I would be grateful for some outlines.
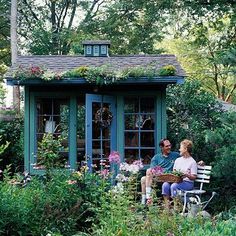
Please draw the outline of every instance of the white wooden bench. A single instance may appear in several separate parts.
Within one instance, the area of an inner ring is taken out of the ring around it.
[[[201,195],[205,193],[207,191],[203,189],[204,184],[206,183],[210,183],[210,178],[212,167],[213,166],[206,165],[202,166],[198,165],[197,176],[197,177],[195,180],[195,188],[192,190],[188,191],[184,191],[184,195],[183,193],[184,198],[183,213],[185,213],[187,202],[188,195],[196,197],[198,199],[198,203],[202,203],[201,199]],[[212,197],[206,202],[208,202],[213,198],[213,194]],[[205,209],[205,206],[204,207]]]

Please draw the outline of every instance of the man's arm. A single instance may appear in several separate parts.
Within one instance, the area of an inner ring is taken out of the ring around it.
[[[152,167],[158,166],[159,162],[158,161],[158,156],[156,155],[151,159],[150,168],[154,168]]]

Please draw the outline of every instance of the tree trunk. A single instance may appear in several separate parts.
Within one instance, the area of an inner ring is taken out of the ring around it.
[[[16,65],[17,57],[17,51],[18,53],[17,46],[17,0],[11,0],[11,39],[11,62],[12,66],[14,66]],[[20,108],[20,87],[18,86],[14,86],[13,89],[13,105],[19,112]]]

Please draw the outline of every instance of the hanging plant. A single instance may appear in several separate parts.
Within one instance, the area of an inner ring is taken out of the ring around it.
[[[108,128],[111,124],[113,116],[111,111],[107,107],[103,107],[103,108],[98,109],[95,114],[95,123],[97,123],[100,127],[100,128],[104,129],[102,128]]]

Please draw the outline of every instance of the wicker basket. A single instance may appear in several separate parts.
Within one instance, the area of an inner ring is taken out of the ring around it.
[[[179,176],[177,176],[173,174],[168,173],[170,174],[163,174],[156,176],[155,175],[155,180],[158,182],[169,182],[173,183],[175,182],[177,183],[182,182],[182,178]]]

